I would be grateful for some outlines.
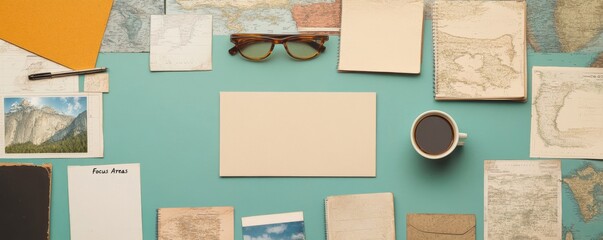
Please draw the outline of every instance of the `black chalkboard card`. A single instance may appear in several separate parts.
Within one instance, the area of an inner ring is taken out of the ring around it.
[[[51,165],[47,164],[40,166],[25,164],[6,164],[0,163],[0,239],[14,240],[45,240],[49,239],[49,219],[51,183]]]

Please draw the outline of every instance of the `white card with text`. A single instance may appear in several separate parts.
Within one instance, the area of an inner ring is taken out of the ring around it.
[[[140,164],[99,165],[89,166],[68,166],[69,211],[71,240],[102,240],[106,239],[119,240],[142,240],[141,194],[140,185]]]

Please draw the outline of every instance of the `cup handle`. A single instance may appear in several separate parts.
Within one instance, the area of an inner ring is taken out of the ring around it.
[[[457,146],[462,146],[464,145],[464,141],[462,141],[468,137],[469,136],[465,133],[458,133],[459,137],[459,142],[458,140]]]

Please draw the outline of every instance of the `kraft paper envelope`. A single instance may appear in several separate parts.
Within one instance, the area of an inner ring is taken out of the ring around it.
[[[15,1],[2,1],[0,7],[0,38],[11,43],[66,67],[74,69],[94,68],[112,5],[113,0],[97,0],[93,1],[79,0],[17,0]]]
[[[471,214],[407,214],[407,240],[415,240],[419,239],[424,240],[474,240],[476,236],[476,224],[475,215]]]
[[[278,92],[221,92],[220,97],[220,176],[293,176],[374,177],[376,173],[376,93]]]

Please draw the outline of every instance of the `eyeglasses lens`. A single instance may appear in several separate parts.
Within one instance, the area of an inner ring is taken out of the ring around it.
[[[296,58],[303,59],[309,59],[314,57],[318,55],[319,54],[319,50],[322,45],[323,44],[319,41],[313,41],[308,40],[304,41],[290,41],[286,42],[286,46],[288,50],[289,54]]]
[[[260,41],[256,42],[252,42],[243,44],[239,47],[240,54],[244,56],[251,59],[263,59],[267,57],[270,53],[272,47],[272,43],[270,42],[265,42]]]

